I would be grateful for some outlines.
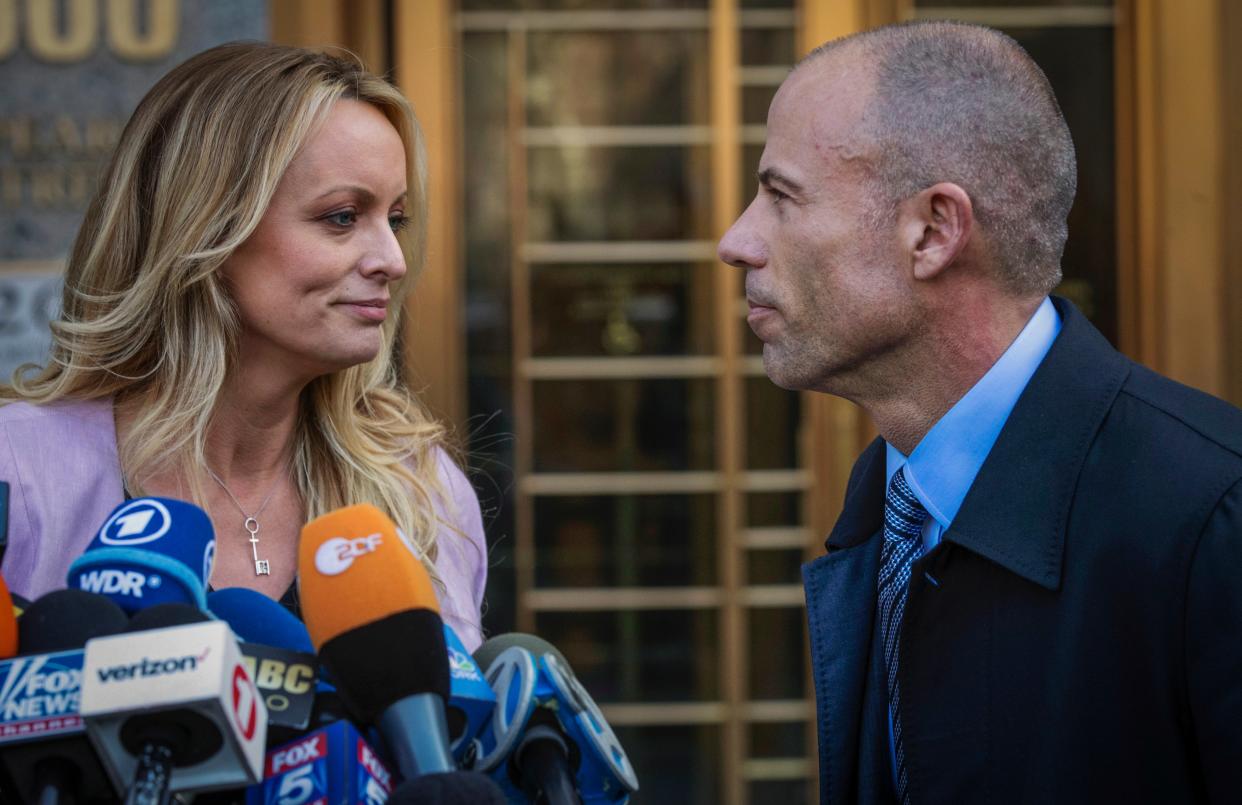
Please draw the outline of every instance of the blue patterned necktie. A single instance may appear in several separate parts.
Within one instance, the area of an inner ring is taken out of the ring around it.
[[[897,777],[898,801],[904,805],[910,802],[900,714],[900,693],[897,676],[899,639],[913,563],[922,552],[921,531],[929,514],[911,490],[905,478],[904,467],[894,474],[888,488],[885,506],[884,537],[878,581],[878,597],[890,709],[892,718]]]

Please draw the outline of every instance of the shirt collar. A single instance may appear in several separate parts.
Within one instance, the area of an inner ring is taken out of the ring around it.
[[[887,445],[886,460],[887,482],[904,465],[906,479],[915,495],[943,529],[948,529],[1022,392],[1051,347],[1061,329],[1061,319],[1050,300],[1046,297],[1018,336],[991,368],[928,432],[907,458],[891,444]]]

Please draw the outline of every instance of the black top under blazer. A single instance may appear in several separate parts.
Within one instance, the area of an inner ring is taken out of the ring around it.
[[[1242,412],[1224,402],[1166,379],[1118,354],[1070,303],[1054,298],[1064,326],[1015,407],[942,542],[915,563],[900,643],[904,741],[912,803],[1242,803],[1242,758]],[[876,587],[886,475],[884,443],[878,439],[857,459],[842,514],[827,540],[827,554],[804,567],[820,749],[822,803],[893,802],[882,659],[876,636]]]

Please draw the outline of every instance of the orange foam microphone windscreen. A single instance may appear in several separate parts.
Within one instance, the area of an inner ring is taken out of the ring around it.
[[[387,516],[371,505],[360,504],[333,511],[308,523],[302,530],[299,552],[299,595],[305,623],[320,659],[331,673],[339,693],[354,716],[364,723],[374,722],[394,703],[414,694],[433,693],[446,701],[449,694],[448,655],[439,608],[430,576]]]
[[[14,604],[6,583],[0,576],[0,660],[16,656],[18,648],[17,609]]]
[[[400,536],[393,521],[373,505],[358,504],[332,511],[310,522],[302,529],[299,547],[299,595],[304,619],[317,650],[326,642],[346,631],[407,609],[418,608],[440,612],[431,577]]]

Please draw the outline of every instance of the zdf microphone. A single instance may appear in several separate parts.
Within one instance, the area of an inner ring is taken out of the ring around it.
[[[375,725],[386,742],[399,774],[404,778],[453,770],[445,711],[450,689],[450,676],[443,624],[431,579],[390,519],[372,505],[360,504],[327,513],[304,526],[299,547],[299,594],[305,619],[313,641],[345,705],[360,722]]]

